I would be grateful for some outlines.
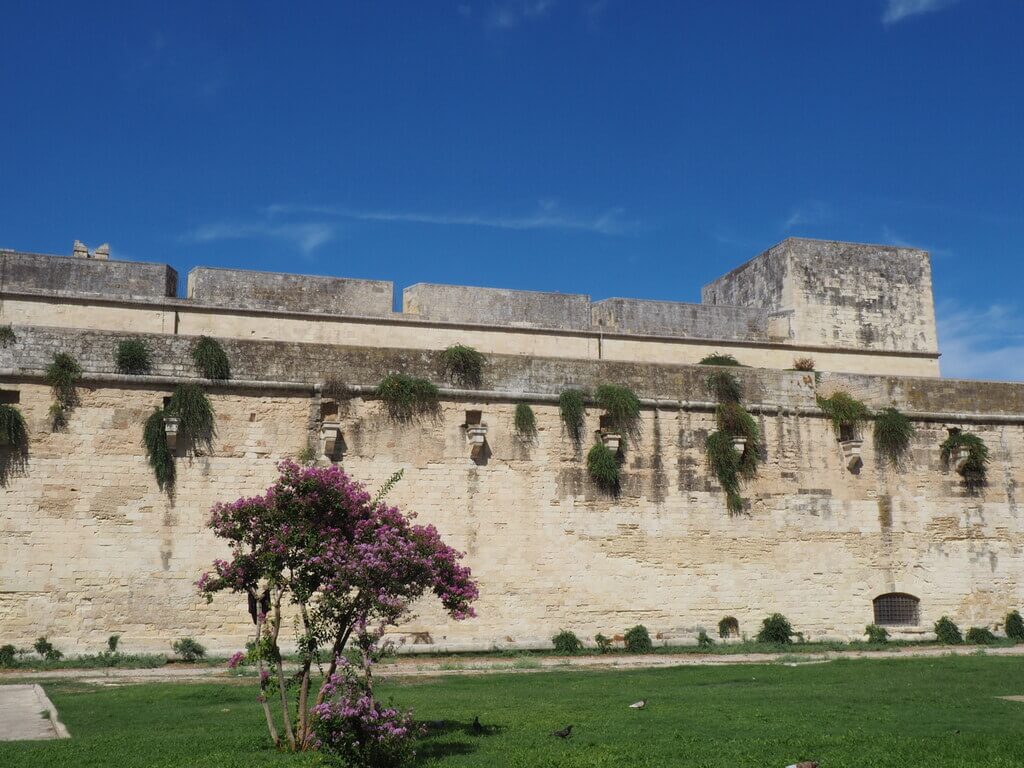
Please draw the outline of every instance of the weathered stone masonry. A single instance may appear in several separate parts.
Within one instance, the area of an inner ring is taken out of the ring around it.
[[[208,387],[217,415],[217,435],[209,455],[180,455],[174,497],[158,491],[141,446],[142,422],[179,379],[195,376],[188,355],[194,336],[182,330],[189,300],[147,293],[167,272],[138,284],[101,268],[124,262],[96,262],[109,304],[38,276],[0,284],[0,323],[12,323],[17,341],[0,351],[0,391],[15,393],[30,430],[29,465],[0,488],[0,641],[24,645],[43,633],[67,652],[98,650],[112,632],[131,650],[167,651],[171,640],[189,634],[216,650],[236,650],[251,627],[242,604],[225,596],[208,605],[196,597],[193,581],[223,549],[204,526],[211,504],[262,490],[274,478],[274,461],[300,453],[315,432],[323,381],[340,377],[354,394],[340,404],[344,469],[375,489],[400,467],[406,473],[390,498],[437,526],[467,557],[482,586],[477,620],[451,624],[427,603],[403,633],[428,633],[437,647],[543,642],[561,627],[589,637],[643,623],[663,638],[688,639],[729,613],[751,634],[764,614],[781,610],[809,637],[853,637],[872,621],[872,598],[900,591],[920,598],[921,630],[946,613],[963,625],[996,625],[1010,608],[1024,606],[1024,531],[1018,497],[1024,474],[1024,385],[871,374],[857,365],[844,372],[809,374],[783,370],[803,350],[798,339],[766,342],[771,314],[788,311],[791,327],[800,328],[800,304],[722,305],[728,321],[722,342],[742,336],[745,317],[760,348],[709,343],[760,366],[737,371],[765,442],[759,476],[743,490],[750,509],[732,517],[703,457],[703,442],[714,421],[704,384],[708,369],[672,359],[671,343],[643,348],[651,358],[546,354],[522,348],[516,297],[483,296],[488,318],[468,316],[463,288],[461,316],[448,319],[367,318],[360,327],[400,341],[390,344],[324,341],[315,318],[302,316],[287,295],[296,280],[273,280],[273,289],[245,291],[246,312],[261,294],[275,305],[264,314],[209,313],[230,328],[274,326],[287,311],[306,337],[274,340],[234,332],[219,334],[233,364],[233,381]],[[641,434],[626,447],[622,492],[616,499],[594,489],[582,461],[600,414],[590,407],[583,446],[563,434],[555,400],[565,386],[591,387],[604,382],[630,385],[644,401]],[[913,415],[918,431],[909,465],[899,472],[879,466],[866,433],[863,466],[857,475],[846,470],[832,429],[816,408],[815,395],[842,388],[878,407],[894,404]],[[403,425],[389,420],[369,392],[384,373],[399,370],[442,382],[439,352],[447,338],[476,346],[486,333],[493,339],[480,392],[446,390],[438,417]],[[927,350],[928,331],[890,329],[884,343],[848,324],[878,325],[865,299],[835,299],[858,289],[839,280],[825,305],[854,312],[836,327],[882,371]],[[966,427],[982,436],[993,453],[987,488],[973,496],[940,460],[938,447],[950,427]],[[87,372],[66,432],[51,433],[46,412],[53,397],[40,374],[57,350],[73,353]],[[110,308],[138,319],[131,335],[144,335],[153,350],[155,376],[128,378],[115,374],[112,349],[127,332],[94,321]],[[651,301],[650,326],[643,326],[645,306],[618,311],[616,325],[659,333],[714,327],[694,306]],[[490,455],[478,464],[470,458],[464,426],[467,410],[482,410]],[[513,410],[519,399],[532,403],[539,422],[537,440],[525,442],[513,433]],[[13,309],[45,306],[68,322],[47,323],[40,308],[23,323]],[[914,292],[909,280],[899,296],[884,299],[898,310]],[[545,316],[540,338],[559,330],[557,314]],[[566,324],[579,326],[579,300],[572,299]],[[766,351],[776,354],[777,365],[747,358]],[[878,256],[852,268],[882,270]],[[74,260],[37,257],[64,269]]]

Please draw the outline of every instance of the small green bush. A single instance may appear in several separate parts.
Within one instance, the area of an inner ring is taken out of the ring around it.
[[[707,356],[699,361],[698,365],[720,366],[743,367],[733,355],[729,354],[720,354],[716,353]]]
[[[420,415],[436,412],[438,405],[439,390],[434,384],[426,380],[399,373],[390,373],[383,378],[377,388],[376,394],[382,401],[390,417],[399,421],[406,421]]]
[[[738,379],[730,371],[722,370],[713,372],[705,381],[706,388],[718,403],[740,403],[743,394],[742,387]]]
[[[537,435],[536,419],[535,414],[531,406],[525,402],[521,402],[516,405],[514,416],[514,426],[516,431],[520,437],[528,439],[532,438]]]
[[[119,341],[115,351],[115,363],[119,373],[129,375],[141,375],[151,373],[151,359],[149,346],[146,341],[140,338],[128,338]]]
[[[584,423],[585,410],[583,393],[577,389],[564,390],[560,395],[559,402],[560,416],[571,438],[578,443],[581,439]]]
[[[595,400],[598,406],[604,410],[612,428],[617,431],[624,434],[635,434],[640,415],[640,401],[632,390],[624,386],[604,384],[597,387],[595,391]]]
[[[174,458],[167,444],[165,426],[164,409],[156,408],[152,414],[148,417],[144,425],[142,442],[146,452],[148,462],[153,470],[158,486],[162,490],[173,487],[175,479],[175,469]]]
[[[57,353],[45,372],[44,380],[52,389],[55,402],[64,411],[69,411],[78,404],[77,385],[82,375],[82,370],[75,358],[67,353]]]
[[[5,348],[16,342],[16,336],[10,324],[0,326],[0,347]]]
[[[653,649],[653,644],[646,628],[642,625],[637,625],[625,632],[624,637],[625,648],[627,652],[636,654],[645,653],[650,653]]]
[[[583,649],[583,645],[579,638],[571,631],[567,630],[560,630],[557,634],[552,637],[552,643],[556,652],[563,655],[573,655],[578,653]]]
[[[876,451],[883,460],[888,462],[895,467],[901,466],[908,452],[916,431],[909,418],[895,408],[889,407],[881,410],[875,415],[873,437],[873,443]]]
[[[189,441],[202,444],[209,448],[215,433],[214,410],[207,394],[200,385],[192,383],[177,384],[165,410],[166,416],[176,416],[179,420],[179,437],[183,436]]]
[[[231,378],[230,364],[226,352],[217,340],[208,336],[200,336],[193,346],[191,352],[194,366],[201,377],[212,380],[227,380]]]
[[[817,402],[819,407],[831,421],[833,429],[837,437],[842,437],[844,431],[848,429],[857,434],[862,426],[871,420],[872,416],[870,409],[862,402],[854,398],[848,392],[838,391],[827,398],[817,396]]]
[[[0,668],[9,668],[14,666],[17,650],[14,645],[6,644],[0,647]]]
[[[1017,610],[1013,610],[1006,616],[1005,623],[1005,631],[1008,638],[1019,642],[1024,640],[1024,620],[1021,615]]]
[[[987,645],[995,643],[997,640],[996,636],[986,627],[970,627],[965,636],[965,640],[968,644],[981,645]]]
[[[949,645],[961,644],[963,640],[960,630],[954,622],[947,616],[943,616],[934,624],[934,629],[938,642]]]
[[[875,624],[871,624],[866,627],[865,631],[869,643],[874,644],[884,644],[888,642],[889,636],[888,632],[886,629]]]
[[[189,663],[205,656],[205,648],[192,638],[186,637],[175,641],[172,645],[173,651],[185,661]]]
[[[486,362],[485,356],[473,348],[465,345],[458,344],[449,347],[443,351],[441,357],[445,376],[455,385],[465,388],[480,388],[482,384],[483,369]]]
[[[989,451],[983,440],[975,434],[958,430],[952,432],[940,446],[940,454],[942,459],[947,465],[957,450],[961,448],[966,448],[968,452],[968,461],[960,473],[969,489],[975,490],[985,485],[989,460]]]
[[[620,474],[618,461],[614,453],[602,443],[598,441],[589,451],[587,457],[587,466],[588,472],[598,487],[607,492],[615,493],[619,490]]]
[[[115,634],[110,636],[109,636],[107,641],[108,651],[116,654],[120,638],[120,634]]]
[[[27,428],[23,417],[19,409],[11,405],[0,404],[0,444],[6,442],[9,446],[20,447],[27,441]]]
[[[718,627],[719,637],[724,639],[730,637],[739,636],[739,624],[737,619],[732,616],[724,616],[718,623]]]
[[[57,649],[44,636],[38,638],[33,645],[34,650],[44,659],[48,661],[55,661],[63,658],[63,653]]]
[[[613,643],[612,639],[605,636],[599,633],[600,634],[595,635],[594,639],[600,653],[605,654],[611,651]]]
[[[779,613],[774,613],[767,617],[763,621],[762,626],[757,636],[757,641],[760,643],[783,645],[791,643],[794,632],[790,623],[786,617]]]
[[[715,644],[714,640],[709,636],[705,630],[700,630],[697,637],[697,647],[700,648],[705,649],[713,647]]]

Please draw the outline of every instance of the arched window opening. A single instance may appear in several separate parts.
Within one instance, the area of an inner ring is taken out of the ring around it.
[[[873,602],[874,610],[874,624],[881,626],[913,626],[919,624],[919,599],[912,595],[904,593],[888,593],[876,597]]]

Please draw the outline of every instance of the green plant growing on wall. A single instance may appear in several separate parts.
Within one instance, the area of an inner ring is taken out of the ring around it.
[[[600,633],[594,636],[595,643],[597,646],[599,653],[604,654],[608,653],[611,651],[613,643],[612,639]]]
[[[744,367],[732,354],[724,354],[714,353],[703,358],[699,361],[698,365],[721,366]]]
[[[616,455],[606,446],[601,441],[593,445],[587,456],[587,466],[588,472],[597,486],[603,490],[613,494],[618,492],[620,483],[619,465]]]
[[[740,403],[743,393],[742,386],[734,374],[728,371],[715,371],[705,379],[705,386],[708,391],[718,403]]]
[[[454,384],[460,387],[478,389],[482,386],[483,371],[486,361],[485,356],[472,347],[460,344],[447,347],[443,352],[441,356],[444,375]]]
[[[916,433],[915,428],[908,417],[895,408],[889,407],[876,412],[874,421],[873,442],[877,454],[894,467],[898,467],[902,465],[909,451],[911,443]]]
[[[519,436],[524,439],[531,439],[535,437],[537,433],[536,419],[535,414],[531,406],[525,402],[521,402],[516,405],[514,416],[514,427]]]
[[[874,624],[866,625],[865,633],[867,636],[869,644],[877,645],[887,643],[889,639],[889,633],[885,628]]]
[[[857,436],[863,425],[871,421],[872,414],[869,408],[861,401],[853,397],[849,393],[842,391],[837,391],[827,398],[818,396],[817,401],[819,407],[830,421],[838,439],[846,439]]]
[[[640,401],[632,390],[624,386],[604,384],[597,387],[595,394],[595,399],[598,406],[603,409],[612,429],[622,434],[626,434],[635,436],[638,431],[640,412]]]
[[[416,416],[437,412],[439,392],[437,387],[429,381],[399,373],[390,373],[383,378],[377,387],[376,394],[382,401],[390,417],[400,421],[407,421]]]
[[[193,362],[198,373],[204,378],[212,380],[227,380],[231,378],[230,364],[226,353],[221,344],[215,339],[208,336],[200,336],[192,347],[191,351]]]
[[[24,418],[18,408],[7,404],[0,404],[0,487],[6,486],[8,479],[11,475],[21,473],[26,467],[28,456],[28,433]]]
[[[191,383],[184,383],[177,385],[166,407],[166,415],[178,417],[179,421],[179,434],[194,444],[201,444],[209,450],[215,433],[214,410],[208,396],[200,385]]]
[[[996,636],[986,627],[970,627],[965,636],[966,643],[976,645],[989,645],[995,643],[997,640]]]
[[[739,514],[743,508],[743,500],[740,494],[742,479],[749,479],[755,476],[760,458],[760,436],[756,421],[740,404],[742,389],[737,379],[727,371],[717,371],[709,376],[706,382],[707,390],[713,394],[718,402],[716,409],[717,430],[708,435],[705,442],[705,451],[709,467],[715,475],[726,494],[727,508],[730,514]]]
[[[175,467],[174,458],[167,444],[165,428],[165,413],[163,409],[157,407],[144,424],[142,442],[146,452],[148,462],[154,473],[158,486],[162,490],[169,490],[174,487],[175,477]]]
[[[149,347],[145,340],[137,337],[119,340],[115,350],[115,363],[119,373],[129,375],[141,375],[151,373],[151,359]]]
[[[0,348],[6,348],[16,342],[16,336],[10,324],[0,326]]]
[[[948,465],[953,457],[961,450],[967,450],[967,462],[958,470],[962,477],[965,485],[972,491],[978,490],[985,485],[989,460],[989,451],[983,440],[973,433],[954,430],[940,446],[940,454],[943,461]]]
[[[737,619],[732,616],[724,616],[718,623],[719,638],[739,637],[739,624]]]
[[[77,383],[81,379],[82,371],[74,357],[66,353],[58,353],[47,368],[44,377],[45,382],[51,387],[54,397],[54,401],[49,411],[52,431],[60,431],[66,427],[69,413],[78,403]]]
[[[585,415],[584,394],[580,390],[569,389],[562,392],[559,397],[559,407],[561,419],[573,441],[578,443],[582,436]]]

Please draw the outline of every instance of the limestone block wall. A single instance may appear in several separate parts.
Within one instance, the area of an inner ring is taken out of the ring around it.
[[[703,288],[703,303],[763,307],[790,311],[791,337],[802,344],[922,352],[936,351],[937,345],[930,264],[927,252],[908,248],[790,238]]]
[[[598,327],[625,333],[652,335],[672,335],[701,339],[768,340],[768,309],[753,307],[731,307],[703,304],[613,298],[592,303],[593,324]]]
[[[591,327],[590,299],[587,295],[498,289],[421,283],[403,289],[403,313],[435,320],[485,325],[585,330]]]
[[[167,265],[154,263],[84,259],[24,253],[0,249],[0,291],[57,291],[70,290],[93,296],[150,298],[155,299],[176,295],[178,274]]]
[[[858,637],[872,618],[872,597],[892,590],[912,593],[921,599],[922,628],[947,613],[963,626],[997,624],[1009,609],[1024,607],[1024,529],[1018,489],[1024,480],[1024,427],[1019,423],[1024,387],[846,375],[824,377],[780,371],[739,370],[764,437],[762,470],[743,492],[750,505],[743,515],[729,516],[721,490],[704,465],[703,441],[714,425],[711,409],[701,405],[706,368],[490,356],[483,393],[445,397],[439,416],[406,424],[390,421],[369,394],[342,402],[343,468],[375,489],[399,468],[406,472],[390,498],[438,527],[462,551],[482,584],[477,620],[450,623],[427,601],[403,632],[428,632],[436,643],[476,645],[544,641],[561,627],[585,636],[618,633],[639,621],[665,638],[687,638],[729,613],[751,635],[767,612],[782,611],[809,637]],[[217,413],[217,436],[210,455],[179,455],[176,493],[159,492],[141,448],[142,422],[171,388],[166,384],[86,379],[66,432],[50,433],[46,415],[52,396],[36,375],[9,370],[35,368],[31,351],[22,346],[1,364],[0,389],[16,391],[31,431],[29,465],[0,486],[0,641],[24,645],[44,633],[66,652],[97,651],[115,631],[127,650],[168,651],[171,640],[189,634],[219,652],[240,648],[251,625],[243,602],[222,595],[210,606],[196,597],[193,582],[224,549],[203,526],[211,504],[260,491],[273,480],[275,462],[305,448],[319,396],[313,389],[279,391],[240,381],[209,390]],[[565,435],[555,405],[541,396],[532,400],[539,428],[536,440],[522,440],[512,429],[516,397],[498,392],[555,393],[568,384],[590,386],[599,381],[630,384],[645,398],[661,398],[664,405],[643,407],[641,436],[625,448],[622,493],[614,498],[596,490],[586,475],[584,457],[598,425],[599,411],[590,407],[582,445]],[[878,465],[867,433],[861,472],[848,472],[829,424],[813,410],[815,392],[845,387],[877,404],[950,414],[919,418],[910,464],[899,472]],[[361,383],[394,368],[435,377],[436,358],[427,352],[235,342],[228,350],[241,376],[252,375],[261,359],[268,378],[284,378],[302,368],[311,380],[335,364]],[[940,461],[938,447],[949,426],[966,426],[982,435],[992,451],[989,486],[972,496]],[[471,460],[462,425],[468,409],[482,410],[490,452],[481,464]],[[87,370],[106,343],[80,340],[77,349]],[[169,337],[157,357],[180,355],[183,340]],[[158,373],[178,375],[177,362],[162,362]],[[52,328],[36,338],[59,343]]]
[[[325,277],[231,269],[219,269],[199,267],[190,271],[188,277],[188,297],[201,304],[224,307],[366,316],[388,316],[392,313],[393,287],[392,282]]]

